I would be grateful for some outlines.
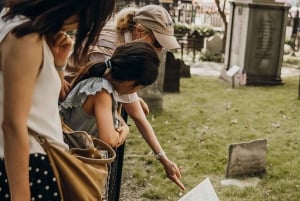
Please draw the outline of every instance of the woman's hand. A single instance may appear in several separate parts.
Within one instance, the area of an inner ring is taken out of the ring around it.
[[[71,37],[69,35],[62,31],[59,32],[59,33],[55,35],[52,39],[49,40],[48,44],[54,57],[54,62],[55,66],[59,66],[60,67],[64,66],[67,62],[69,56],[72,50],[73,46],[73,41]]]
[[[60,94],[60,101],[63,101],[66,97],[68,93],[70,90],[70,84],[64,79],[62,79],[62,88]]]
[[[115,130],[119,133],[119,137],[120,139],[118,144],[117,147],[122,146],[120,145],[124,144],[125,141],[129,133],[129,128],[125,121],[124,121],[122,117],[119,117],[120,123],[121,124],[119,128],[118,128]]]
[[[177,164],[170,160],[165,156],[163,156],[160,160],[160,161],[164,167],[167,177],[171,180],[178,186],[183,190],[185,190],[185,187],[180,180],[180,179],[182,172],[182,168],[177,166]]]
[[[61,101],[64,100],[68,93],[70,89],[70,85],[64,78],[64,67],[66,64],[73,47],[73,41],[71,37],[69,35],[62,31],[60,31],[60,32],[53,37],[53,38],[48,41],[48,44],[50,48],[54,58],[54,64],[57,68],[60,77],[62,82],[62,87],[59,98]]]
[[[124,144],[125,141],[128,135],[129,131],[129,129],[127,125],[125,126],[121,126],[115,130],[119,132],[119,141],[117,145],[117,147],[122,146],[120,145]]]

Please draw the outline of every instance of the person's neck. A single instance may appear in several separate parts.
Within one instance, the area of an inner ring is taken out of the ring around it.
[[[107,70],[106,70],[103,75],[103,79],[104,78],[109,81],[111,82],[112,80],[111,73]]]
[[[109,81],[111,85],[112,85],[115,90],[118,84],[118,82],[112,79],[111,73],[109,72],[105,72],[103,76],[103,78],[104,78],[108,81]]]

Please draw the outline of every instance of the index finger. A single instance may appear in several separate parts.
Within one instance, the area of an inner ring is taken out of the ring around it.
[[[171,180],[178,186],[183,190],[185,190],[185,186],[183,184],[175,174],[174,176],[172,176]]]

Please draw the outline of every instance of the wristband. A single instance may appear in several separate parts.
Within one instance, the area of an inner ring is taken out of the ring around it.
[[[157,153],[154,155],[155,159],[159,160],[166,155],[164,151],[160,151],[162,152]]]

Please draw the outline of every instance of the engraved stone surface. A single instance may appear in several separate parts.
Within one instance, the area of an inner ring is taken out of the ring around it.
[[[254,51],[249,51],[249,68],[247,68],[247,75],[253,75],[276,76],[277,70],[276,66],[278,66],[278,51],[280,47],[280,43],[278,41],[282,33],[282,20],[278,19],[278,14],[279,14],[277,10],[270,10],[267,12],[263,12],[263,9],[258,8],[253,10],[254,14],[252,19],[255,23],[255,24],[250,31],[251,38],[252,42],[249,44],[249,48]]]
[[[259,139],[261,140],[254,140],[254,141],[232,144],[229,147],[229,154],[226,172],[226,177],[248,176],[259,175],[264,174],[266,170],[266,150],[267,140],[263,139]]]
[[[214,35],[210,37],[205,39],[204,44],[204,49],[206,52],[215,53],[221,53],[222,51],[222,42],[223,40],[221,35],[219,34],[214,34]]]
[[[225,57],[226,71],[230,67],[236,65],[241,67],[241,71],[247,75],[247,85],[278,85],[283,84],[281,77],[281,67],[283,58],[284,42],[286,33],[287,17],[289,7],[284,4],[278,3],[274,1],[260,0],[251,1],[237,0],[231,1],[229,26],[226,44]]]

